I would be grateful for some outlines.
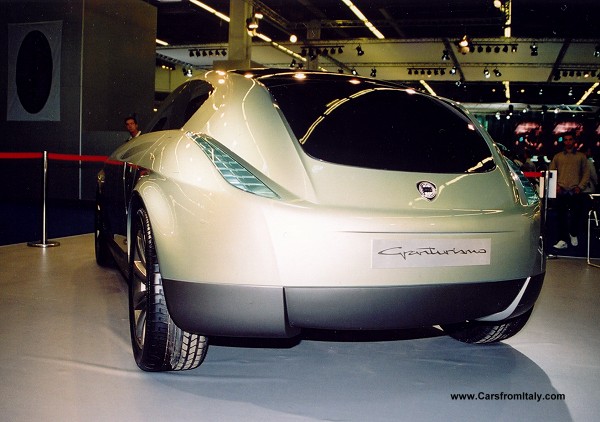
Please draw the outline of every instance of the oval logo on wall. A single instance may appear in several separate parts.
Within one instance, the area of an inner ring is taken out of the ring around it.
[[[45,106],[50,94],[52,83],[53,64],[51,47],[45,35],[40,31],[35,30],[27,34],[23,40],[18,53],[16,64],[16,85],[18,97],[24,109],[31,114],[35,114],[41,111]]]
[[[437,190],[436,186],[432,182],[426,181],[422,181],[417,184],[417,188],[420,194],[423,198],[428,200],[431,201],[437,196]]]

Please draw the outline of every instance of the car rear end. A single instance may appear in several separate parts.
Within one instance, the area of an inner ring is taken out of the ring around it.
[[[284,180],[261,172],[260,166],[251,161],[245,165],[275,196],[252,195],[244,192],[217,198],[218,191],[210,196],[221,211],[209,216],[226,215],[227,226],[216,225],[213,238],[228,239],[226,248],[212,248],[201,257],[206,264],[227,260],[227,266],[214,267],[218,279],[207,277],[194,283],[178,278],[164,281],[174,320],[189,331],[220,335],[285,336],[300,328],[351,329],[389,329],[453,323],[481,318],[503,319],[530,311],[541,289],[545,268],[540,227],[540,204],[534,192],[498,151],[493,142],[469,114],[455,104],[394,85],[363,78],[315,73],[288,72],[263,75],[255,79],[267,90],[289,133],[276,139],[252,139],[265,162],[269,162],[269,143],[292,142],[299,160],[290,160],[303,168],[307,197],[295,196]],[[233,155],[233,141],[192,135],[199,143],[208,142]],[[244,114],[249,132],[261,124]],[[235,142],[242,143],[239,130]]]

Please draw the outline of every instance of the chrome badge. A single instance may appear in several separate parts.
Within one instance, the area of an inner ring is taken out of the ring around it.
[[[437,189],[435,185],[431,182],[427,181],[422,181],[417,184],[417,188],[420,194],[423,198],[428,200],[431,201],[437,196]]]

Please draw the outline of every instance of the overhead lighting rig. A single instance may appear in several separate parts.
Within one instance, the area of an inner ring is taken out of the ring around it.
[[[497,54],[502,53],[514,53],[518,51],[518,44],[514,43],[510,44],[504,43],[498,43],[474,42],[469,44],[469,52],[472,53],[492,53],[492,52]]]
[[[407,69],[408,75],[420,75],[429,77],[434,76],[446,76],[446,68],[442,67],[410,67]],[[452,72],[449,73],[453,74]]]
[[[197,57],[218,56],[226,56],[227,54],[227,50],[223,48],[209,48],[211,49],[203,48],[191,48],[193,49],[188,49],[190,58],[195,56]]]
[[[302,46],[300,55],[303,57],[307,57],[313,60],[318,56],[332,56],[336,54],[342,54],[344,46],[338,45],[310,46],[304,45],[306,46]]]
[[[558,81],[562,78],[573,78],[586,79],[593,78],[597,76],[600,80],[600,71],[596,68],[585,68],[580,67],[576,68],[560,68],[555,71],[553,75],[553,80]]]
[[[168,61],[158,58],[156,60],[156,67],[159,67],[165,70],[172,71],[176,69],[176,65]]]

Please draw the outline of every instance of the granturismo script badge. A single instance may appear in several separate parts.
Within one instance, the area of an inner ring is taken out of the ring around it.
[[[417,184],[417,188],[421,196],[426,199],[430,201],[432,201],[437,195],[437,190],[436,186],[432,182],[426,181],[422,181]]]

